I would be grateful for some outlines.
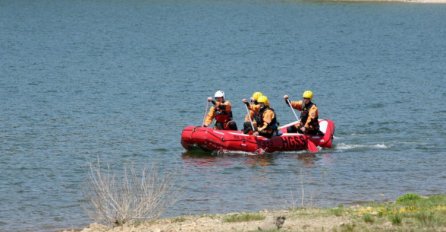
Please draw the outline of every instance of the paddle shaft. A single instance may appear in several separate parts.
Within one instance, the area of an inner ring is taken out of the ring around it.
[[[209,101],[207,101],[207,102],[204,115],[202,125],[202,127],[205,123],[206,117],[209,106]]]
[[[255,130],[254,127],[253,122],[251,118],[250,112],[248,107],[249,106],[245,104],[245,108],[246,108],[249,120],[251,124],[253,132]]]
[[[294,109],[291,104],[291,102],[288,98],[287,101],[289,105],[289,106],[291,109],[297,121],[300,121]]]
[[[286,99],[288,104],[292,111],[297,121],[300,122],[300,120],[297,115],[294,109],[291,104],[291,101],[288,99]],[[299,131],[298,133],[300,134]]]
[[[279,127],[279,129],[281,129],[289,127],[294,125],[298,123],[300,121],[294,121],[296,122],[292,122],[285,125]]]

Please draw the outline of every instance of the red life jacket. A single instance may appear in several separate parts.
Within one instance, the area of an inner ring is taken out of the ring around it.
[[[226,105],[224,110],[216,106],[214,107],[215,113],[215,118],[216,122],[222,123],[226,123],[232,120],[232,111],[227,112],[226,109]]]

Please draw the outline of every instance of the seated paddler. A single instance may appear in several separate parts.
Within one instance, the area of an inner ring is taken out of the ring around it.
[[[260,107],[259,110],[258,114],[255,115],[254,119],[256,123],[257,127],[255,133],[254,131],[253,135],[260,135],[265,137],[270,138],[275,135],[277,135],[278,129],[278,124],[275,112],[271,107],[270,109],[269,102],[267,96],[260,96],[257,101]]]
[[[211,97],[207,98],[210,103],[211,101],[213,105],[210,109],[204,121],[203,127],[208,127],[212,122],[215,119],[214,129],[223,130],[237,130],[237,125],[233,120],[232,109],[230,101],[225,99],[225,93],[221,90],[217,90],[214,95],[214,99]]]
[[[312,101],[313,95],[313,91],[307,90],[302,94],[303,99],[298,101],[289,101],[288,95],[284,95],[284,99],[287,105],[297,110],[301,111],[300,117],[300,121],[296,124],[287,128],[287,133],[299,133],[311,135],[324,135],[319,129],[318,114],[318,109],[316,105]]]
[[[246,134],[251,134],[256,126],[255,118],[258,113],[260,109],[260,105],[257,101],[259,97],[264,95],[260,92],[253,92],[251,99],[250,97],[250,102],[247,101],[247,99],[242,99],[242,101],[246,106],[248,112],[247,113],[245,117],[243,128],[243,132]]]

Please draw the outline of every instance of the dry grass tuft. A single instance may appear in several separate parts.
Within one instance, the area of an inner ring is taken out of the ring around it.
[[[87,187],[84,193],[88,203],[87,210],[92,219],[96,222],[114,226],[118,226],[140,220],[153,220],[159,218],[168,206],[174,203],[175,198],[173,192],[173,173],[162,175],[157,168],[153,165],[149,168],[145,167],[138,173],[133,165],[124,166],[123,171],[120,176],[108,166],[102,169],[99,160],[96,165],[90,163],[90,172]]]

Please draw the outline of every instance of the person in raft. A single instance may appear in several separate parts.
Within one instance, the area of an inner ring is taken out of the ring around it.
[[[208,101],[213,103],[213,106],[211,107],[203,125],[204,127],[208,127],[212,122],[214,118],[215,120],[214,129],[223,130],[237,130],[237,125],[233,119],[231,105],[230,101],[225,100],[225,94],[222,90],[217,90],[214,95],[215,101],[209,96]]]
[[[255,120],[254,120],[260,109],[260,105],[257,101],[260,96],[264,95],[260,92],[254,92],[250,100],[250,104],[246,99],[242,99],[242,102],[247,105],[246,106],[249,111],[250,112],[246,114],[244,123],[243,128],[244,134],[248,134],[253,132],[254,130],[253,126],[256,127],[256,123]],[[251,125],[251,121],[252,123],[254,125]]]
[[[259,103],[260,107],[258,114],[255,115],[255,121],[257,125],[257,130],[252,134],[255,135],[260,135],[265,137],[270,138],[274,135],[278,135],[278,124],[275,112],[271,107],[270,109],[269,102],[267,96],[260,96],[257,101]]]
[[[301,111],[300,117],[300,121],[296,124],[292,126],[287,128],[287,133],[301,133],[311,135],[324,135],[319,129],[318,114],[318,109],[316,105],[312,101],[313,96],[313,92],[309,90],[305,90],[303,94],[303,100],[299,101],[288,101],[288,95],[284,95],[284,99],[287,105],[297,110]]]

